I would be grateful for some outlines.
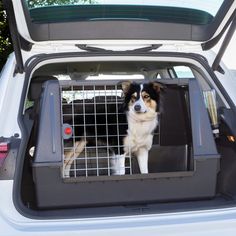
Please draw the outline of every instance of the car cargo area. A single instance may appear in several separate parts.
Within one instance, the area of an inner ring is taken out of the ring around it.
[[[76,209],[83,214],[92,215],[99,212],[104,215],[106,211],[116,214],[121,214],[135,208],[137,212],[155,212],[181,208],[190,209],[232,203],[234,199],[235,189],[234,172],[235,160],[232,160],[235,153],[235,143],[229,123],[230,111],[226,109],[221,98],[200,69],[190,64],[170,62],[130,62],[104,62],[70,63],[66,65],[58,64],[50,64],[39,68],[31,79],[26,102],[23,121],[27,131],[27,143],[21,185],[21,193],[22,201],[29,209],[46,212],[50,211],[65,210],[69,216]],[[120,131],[129,128],[126,118],[126,114],[123,110],[125,96],[122,90],[122,81],[134,81],[138,84],[159,81],[164,87],[160,94],[159,112],[157,117],[158,124],[153,134],[153,143],[148,155],[148,174],[141,174],[136,156],[132,152],[125,153],[123,164],[116,164],[122,162],[111,154],[111,150],[116,150],[119,158],[124,155],[124,146],[123,141],[126,135]],[[184,69],[185,74],[175,71],[176,68]],[[93,140],[92,145],[87,145],[87,140]],[[102,80],[98,75],[106,75]],[[66,69],[73,72],[65,73]],[[233,170],[229,173],[230,165]]]

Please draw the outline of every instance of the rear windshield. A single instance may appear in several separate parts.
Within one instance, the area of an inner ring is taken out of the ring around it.
[[[190,24],[197,24],[202,25],[211,23],[213,20],[224,0],[178,0],[164,1],[166,0],[24,0],[29,11],[32,22],[37,23],[65,22],[76,21],[122,20],[154,21],[165,22],[185,23]]]

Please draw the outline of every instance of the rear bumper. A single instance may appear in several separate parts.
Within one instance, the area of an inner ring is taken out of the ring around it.
[[[39,235],[58,236],[62,235],[81,236],[85,235],[90,236],[94,235],[98,236],[111,235],[115,236],[138,235],[176,235],[186,236],[193,235],[220,235],[224,234],[231,235],[235,234],[236,230],[236,209],[232,208],[216,210],[177,213],[152,215],[139,215],[120,217],[95,218],[73,219],[41,220],[26,218],[19,213],[14,206],[12,199],[13,180],[5,180],[0,182],[0,190],[1,194],[0,207],[0,223],[1,235],[8,236],[26,236]]]

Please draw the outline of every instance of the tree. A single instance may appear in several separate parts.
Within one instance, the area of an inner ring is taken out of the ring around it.
[[[10,38],[10,33],[8,27],[5,11],[3,9],[3,5],[1,1],[0,4],[0,71],[1,69],[5,63],[6,60],[10,52],[14,51],[13,50]]]
[[[13,48],[11,42],[10,34],[7,22],[7,19],[5,11],[4,12],[2,1],[0,1],[0,71],[2,70],[1,69],[5,63],[8,56],[13,50]],[[77,4],[94,4],[98,1],[94,0],[27,0],[29,8],[39,7],[55,5]]]
[[[59,5],[74,4],[92,4],[96,3],[96,0],[28,0],[28,7],[31,8],[45,6]]]

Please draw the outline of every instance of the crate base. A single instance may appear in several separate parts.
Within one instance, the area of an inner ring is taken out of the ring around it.
[[[194,199],[211,198],[215,196],[216,180],[219,159],[210,158],[212,159],[200,160],[195,161],[195,167],[199,170],[196,172],[192,171],[160,173],[143,175],[139,174],[128,176],[103,176],[94,178],[72,178],[64,181],[61,177],[61,172],[60,167],[48,167],[38,166],[33,168],[34,177],[37,181],[36,188],[37,202],[38,208],[57,208],[102,206],[113,205],[121,205],[154,202],[162,202],[186,200]]]

